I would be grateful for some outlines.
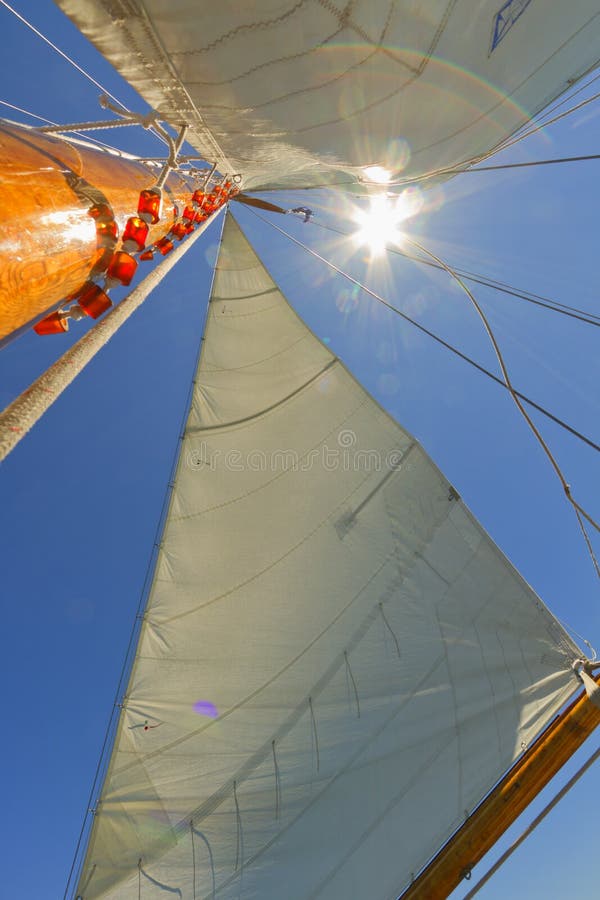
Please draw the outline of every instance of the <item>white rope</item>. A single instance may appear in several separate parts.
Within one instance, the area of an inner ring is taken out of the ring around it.
[[[32,31],[79,72],[98,88],[109,96],[124,109],[127,110],[126,106],[109,92],[85,70],[80,66],[18,12],[4,0],[0,0],[0,3],[27,27]]]
[[[89,362],[160,283],[164,277],[183,256],[213,220],[213,215],[158,266],[119,304],[56,362],[0,414],[0,461],[4,459],[35,424]]]

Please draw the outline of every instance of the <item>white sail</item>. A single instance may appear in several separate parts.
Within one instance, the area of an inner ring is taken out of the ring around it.
[[[224,171],[243,173],[245,187],[352,183],[365,167],[380,165],[396,175],[416,175],[463,162],[488,152],[598,61],[600,40],[600,14],[595,0],[554,3],[525,0],[361,0],[337,4],[324,0],[226,0],[202,5],[193,0],[58,0],[61,7],[153,108],[173,122],[187,122],[191,127],[189,138],[198,151]]]
[[[240,897],[267,900],[394,898],[469,813],[576,688],[571,662],[579,651],[477,523],[419,445],[389,417],[296,316],[231,217],[227,219],[216,272],[203,348],[171,501],[133,669],[78,888],[82,898]]]

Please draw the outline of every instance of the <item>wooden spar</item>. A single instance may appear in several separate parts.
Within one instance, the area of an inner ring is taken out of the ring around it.
[[[120,234],[128,218],[136,213],[140,190],[153,186],[161,168],[151,169],[142,163],[97,150],[88,145],[41,133],[32,128],[0,122],[0,341],[56,308],[100,269],[105,256],[111,257],[113,248],[98,245],[95,224],[88,211],[96,203],[105,203],[110,207]],[[173,223],[175,202],[182,209],[196,185],[171,172],[165,186],[162,220],[150,229],[148,243],[163,237]]]
[[[575,752],[600,723],[600,709],[583,693],[555,718],[529,749],[517,762],[401,896],[401,900],[444,900],[459,884]]]

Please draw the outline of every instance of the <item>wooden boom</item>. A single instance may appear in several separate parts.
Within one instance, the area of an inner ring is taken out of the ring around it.
[[[444,900],[458,885],[559,770],[600,723],[600,707],[594,705],[584,693],[555,718],[529,749],[521,757],[499,783],[401,896],[401,900]]]

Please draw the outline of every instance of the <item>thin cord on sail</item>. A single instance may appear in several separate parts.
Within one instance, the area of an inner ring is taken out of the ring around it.
[[[279,766],[277,761],[275,740],[273,738],[272,743],[272,748],[275,778],[275,819],[279,820],[280,816],[281,796],[281,790]]]
[[[360,705],[358,691],[357,687],[348,658],[348,654],[346,650],[344,650],[344,657],[346,669],[346,672],[349,677],[353,689],[355,700],[357,712],[357,718],[360,718]]]
[[[378,604],[379,608],[382,619],[384,623],[391,635],[393,639],[395,645],[398,658],[401,658],[401,652],[399,643],[397,638],[384,612],[383,607],[383,603],[381,602]]]
[[[179,457],[179,450],[193,393],[194,381],[203,342],[199,341],[198,351],[194,362],[193,373],[184,407],[176,445],[173,455],[172,463],[157,524],[151,551],[148,558],[145,575],[119,677],[113,703],[92,784],[84,817],[78,838],[64,893],[63,900],[67,900],[71,882],[75,873],[90,811],[98,785],[106,765],[106,751],[109,743],[114,734],[118,721],[118,709],[135,641],[141,626],[141,616],[151,575],[171,491],[173,480]],[[170,260],[188,244],[189,240],[172,252],[166,261]],[[195,236],[206,229],[201,227],[189,237],[193,243]],[[1,423],[3,412],[0,416],[0,451],[2,430]],[[207,313],[206,308],[202,325],[202,333]],[[219,244],[223,238],[221,233]],[[124,300],[116,309],[120,308]]]
[[[193,821],[190,821],[190,828],[192,851],[192,864],[193,886],[193,900],[196,900],[196,864],[195,853],[194,838]]]
[[[6,0],[0,0],[0,4],[10,12],[72,66],[81,74],[104,93],[125,110],[129,111],[126,106],[111,93],[99,82],[48,38],[24,17],[6,2]]]
[[[571,789],[600,756],[600,746],[591,755],[579,769],[559,791],[521,834],[490,868],[471,890],[464,896],[463,900],[471,900],[481,889],[506,861]]]
[[[320,758],[318,737],[316,721],[312,701],[312,697],[308,697],[308,701],[311,721],[312,734],[314,739],[314,743],[316,760],[316,771],[319,772],[320,766]]]
[[[505,383],[515,403],[546,455],[560,481],[567,498],[578,514],[578,521],[585,534],[585,528],[582,517],[600,533],[600,526],[572,495],[570,486],[565,477],[559,464],[539,430],[527,412],[512,384],[504,358],[490,324],[483,310],[468,287],[456,272],[442,260],[418,242],[405,236],[407,242],[439,263],[459,285],[467,295],[478,314],[482,322],[494,349]],[[593,561],[598,575],[600,578],[600,570],[594,556]]]
[[[190,823],[192,844],[194,872],[194,900],[196,897],[195,872],[195,860],[194,835],[200,837],[203,841],[207,849],[211,871],[212,886],[211,897],[214,900],[216,893],[216,876],[214,864],[214,859],[209,840],[203,833],[194,827],[192,819]]]
[[[451,344],[400,310],[364,284],[276,225],[253,210],[248,210],[255,216],[279,232],[291,241],[344,277],[391,311],[406,321],[476,369],[488,377],[501,387],[507,389],[505,382],[499,377]],[[596,443],[523,393],[515,390],[516,394],[525,402],[532,407],[596,451],[600,453],[600,445]]]
[[[236,872],[239,866],[242,876],[243,874],[244,856],[243,835],[241,815],[237,793],[237,785],[234,779],[233,786],[233,793],[235,805],[237,829],[237,835],[236,858],[234,869]]]
[[[456,268],[455,271],[465,280],[482,285],[498,292],[524,300],[534,305],[553,311],[594,326],[600,327],[600,316],[578,308],[561,303],[552,299],[523,289],[519,289],[511,285],[483,275]],[[399,249],[386,246],[384,252],[396,255],[429,267],[444,271],[443,266],[435,262]],[[310,219],[310,224],[319,228],[348,237],[352,236],[351,232]]]

